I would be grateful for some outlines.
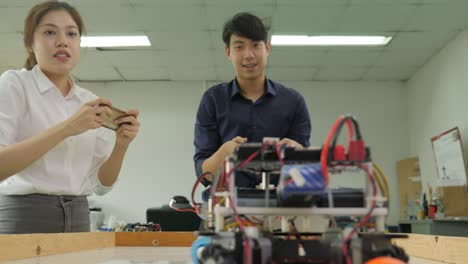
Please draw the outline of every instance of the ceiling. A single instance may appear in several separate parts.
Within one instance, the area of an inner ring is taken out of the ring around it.
[[[468,25],[468,0],[462,0],[69,0],[71,4],[78,8],[84,18],[89,35],[147,34],[152,44],[150,48],[111,50],[83,49],[81,60],[73,74],[80,81],[212,80],[228,80],[234,77],[232,66],[225,56],[221,36],[223,23],[235,13],[243,11],[251,12],[263,18],[271,19],[270,34],[291,34],[390,35],[394,39],[385,47],[273,47],[268,61],[267,74],[270,78],[277,80],[308,81],[406,81],[435,54]],[[21,67],[25,59],[25,53],[22,43],[22,33],[23,21],[29,8],[39,1],[25,0],[0,0],[0,73],[7,69]]]

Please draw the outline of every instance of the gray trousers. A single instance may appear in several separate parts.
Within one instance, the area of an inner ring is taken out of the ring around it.
[[[38,194],[31,194],[27,195],[0,195],[0,234],[49,233],[74,232],[88,232],[90,228],[89,211],[88,201],[86,196],[61,196]]]

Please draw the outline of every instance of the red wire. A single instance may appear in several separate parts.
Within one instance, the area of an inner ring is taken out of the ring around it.
[[[265,222],[261,220],[254,216],[249,217],[258,223],[262,223]],[[253,221],[249,219],[251,223],[252,221],[253,223]]]
[[[338,127],[344,117],[340,116],[335,122],[326,139],[324,145],[322,149],[320,161],[321,161],[322,172],[325,182],[325,183],[327,187],[329,182],[328,167],[328,155],[329,151],[330,143],[332,139],[335,134]]]
[[[245,263],[251,263],[251,253],[250,249],[251,249],[246,233],[245,228],[237,212],[236,206],[235,205],[232,200],[231,196],[227,196],[232,209],[234,213],[234,218],[242,232],[243,232],[245,236],[244,241],[244,259]],[[257,152],[252,153],[248,158],[239,165],[237,167],[231,168],[231,169],[225,176],[226,188],[228,192],[229,190],[230,180],[230,176],[236,169],[240,169],[246,165],[250,162],[258,155],[260,151],[255,151]],[[268,145],[268,142],[266,142],[261,146],[261,151],[267,150],[266,149]]]
[[[345,256],[347,264],[352,264],[351,258],[348,254],[348,242],[357,231],[357,229],[367,223],[371,217],[376,205],[377,190],[374,177],[371,171],[365,166],[361,164],[357,164],[361,169],[365,170],[367,174],[372,185],[373,195],[369,211],[367,213],[353,228],[353,229],[344,240],[342,250],[343,256]],[[322,150],[321,157],[321,162],[322,172],[327,186],[329,182],[328,167],[328,159],[330,148],[330,143],[333,138],[337,132],[337,130],[344,118],[343,116],[340,116],[335,122],[326,139]],[[348,128],[348,151],[352,141],[354,132],[351,120],[346,119],[346,124]]]
[[[370,208],[368,212],[353,228],[352,232],[345,238],[343,243],[342,250],[343,256],[347,257],[346,258],[347,264],[352,264],[351,258],[348,254],[348,248],[347,244],[348,242],[357,231],[357,227],[358,228],[362,226],[366,223],[368,222],[372,215],[372,213],[375,208],[376,204],[377,188],[376,186],[374,177],[372,173],[368,168],[368,167],[361,164],[357,164],[361,169],[365,170],[368,176],[372,186],[373,196]]]
[[[246,165],[258,155],[260,153],[257,151],[253,153],[252,153],[248,158],[239,165],[237,167],[231,168],[231,169],[225,176],[225,181],[227,185],[228,189],[229,187],[229,178],[231,174],[232,174],[234,170],[239,169],[245,166]],[[262,149],[263,151],[263,146]]]
[[[220,175],[220,177],[217,183],[217,186],[214,186],[215,188],[213,192],[211,193],[213,194],[221,188],[225,186],[225,172],[224,167],[225,169],[226,159],[225,161],[224,159],[222,168]],[[213,196],[212,198],[211,196],[211,207],[213,210],[215,206],[218,202],[218,200],[219,198]]]
[[[250,245],[247,237],[245,228],[239,216],[238,215],[236,207],[232,200],[231,196],[229,195],[228,194],[228,199],[231,207],[234,213],[234,218],[242,232],[245,236],[244,241],[244,259],[245,263],[251,263]],[[226,189],[228,191],[229,191],[230,181],[230,176],[236,168],[237,169],[242,168],[257,156],[259,152],[257,151],[253,153],[247,158],[247,159],[238,166],[233,168],[225,175]]]
[[[346,122],[346,124],[348,128],[348,151],[350,146],[351,146],[351,142],[353,138],[353,127],[352,123],[350,119],[347,119]]]
[[[175,210],[175,211],[182,212],[191,212],[195,213],[197,212],[193,209],[185,209],[179,208],[172,206],[169,207]]]
[[[321,163],[322,171],[326,185],[328,186],[329,181],[328,168],[328,158],[330,149],[330,145],[331,141],[337,132],[337,130],[339,126],[344,118],[344,116],[340,116],[335,122],[326,139],[321,154]],[[352,123],[350,119],[348,119],[345,121],[348,128],[348,149],[350,147],[354,132]]]
[[[194,209],[184,209],[178,208],[171,206],[170,207],[175,210],[181,212],[193,212],[199,214],[200,214],[200,210],[197,204],[195,201],[194,197],[196,189],[198,186],[206,176],[212,174],[211,172],[205,172],[198,178],[192,189],[191,195],[191,199],[192,205]]]
[[[194,199],[195,191],[197,187],[207,175],[214,175],[210,172],[205,172],[198,178],[195,184],[192,189],[191,198],[192,204],[194,208],[196,213],[199,214],[200,214],[200,210],[197,204],[196,204]]]
[[[241,230],[245,235],[244,242],[244,257],[245,263],[251,263],[251,257],[250,246],[246,232],[245,228],[239,216],[235,205],[232,200],[231,196],[228,196],[228,200],[234,213],[234,217],[239,226]],[[221,174],[220,182],[215,187],[215,189],[224,183],[226,184],[225,187],[228,192],[229,190],[230,176],[234,170],[239,169],[243,167],[254,159],[259,153],[259,151],[255,151],[257,152],[252,153],[249,157],[238,166],[233,168],[226,174],[225,169],[226,165],[226,161],[224,161],[223,166],[223,170]],[[198,215],[201,211],[196,203],[195,204],[194,197],[195,191],[197,187],[207,175],[212,174],[211,172],[205,172],[198,178],[192,190],[191,197],[194,210]],[[262,147],[260,151],[265,151],[267,147],[269,142],[265,142]],[[283,161],[279,151],[278,153],[279,148],[277,146],[277,153],[281,163]],[[215,197],[212,197],[212,201],[214,201]],[[185,210],[183,209],[177,209],[180,210]]]
[[[228,196],[228,199],[232,209],[233,209],[234,214],[234,218],[238,225],[241,230],[242,234],[243,232],[245,236],[244,239],[244,257],[245,263],[251,263],[250,244],[247,237],[245,228],[237,212],[237,210],[232,200],[231,196]]]
[[[277,156],[281,165],[284,165],[284,160],[281,154],[280,146],[278,142],[275,142],[275,148]]]

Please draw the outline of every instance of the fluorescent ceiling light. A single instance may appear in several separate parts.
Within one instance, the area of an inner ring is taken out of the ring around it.
[[[379,36],[317,36],[295,35],[273,35],[271,41],[271,45],[284,46],[385,46],[393,37]]]
[[[148,46],[152,46],[147,36],[82,36],[81,39],[81,47],[127,47]]]

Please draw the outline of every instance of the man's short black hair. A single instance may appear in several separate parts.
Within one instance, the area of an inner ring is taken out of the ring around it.
[[[248,13],[238,13],[229,20],[224,24],[223,35],[223,40],[228,48],[230,44],[230,39],[233,34],[250,39],[254,41],[263,41],[267,43],[268,34],[265,26],[260,18],[252,14]]]

